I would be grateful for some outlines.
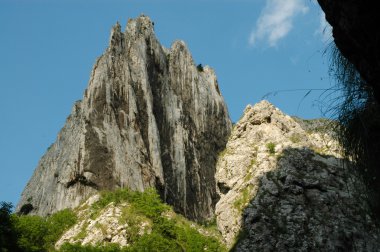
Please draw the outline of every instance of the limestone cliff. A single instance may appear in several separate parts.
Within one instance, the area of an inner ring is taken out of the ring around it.
[[[219,157],[216,175],[218,190],[221,198],[216,207],[217,224],[228,246],[233,246],[236,239],[238,240],[234,247],[238,251],[375,251],[380,247],[378,231],[374,225],[374,221],[368,214],[368,207],[365,202],[363,186],[361,181],[349,167],[348,162],[343,167],[339,146],[332,136],[333,122],[324,119],[312,120],[304,120],[286,115],[265,100],[253,106],[248,106],[239,122],[235,125],[226,147]]]
[[[156,187],[163,199],[188,218],[200,220],[211,217],[218,198],[215,188],[214,175],[218,152],[224,148],[231,129],[231,124],[226,106],[220,92],[214,71],[207,66],[198,70],[184,42],[176,40],[169,50],[161,46],[154,34],[154,25],[148,17],[141,16],[134,20],[129,20],[124,33],[118,23],[112,29],[108,48],[102,56],[98,58],[92,71],[89,83],[82,100],[77,102],[55,142],[41,159],[32,177],[23,192],[16,211],[46,215],[61,209],[77,206],[84,199],[100,190],[109,190],[126,187],[141,191],[149,187]]]

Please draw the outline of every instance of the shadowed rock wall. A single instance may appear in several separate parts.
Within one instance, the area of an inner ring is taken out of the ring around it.
[[[262,101],[254,106],[247,106],[243,116],[235,126],[225,149],[220,155],[217,166],[216,178],[220,200],[216,206],[216,218],[218,227],[227,245],[238,251],[375,251],[380,246],[379,233],[365,200],[365,188],[362,181],[349,166],[341,156],[340,146],[332,136],[334,122],[324,119],[304,120],[286,115],[267,101]]]

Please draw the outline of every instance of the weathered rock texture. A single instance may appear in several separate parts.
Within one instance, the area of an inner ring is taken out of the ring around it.
[[[333,28],[333,32],[334,42],[341,52],[356,68],[360,73],[363,78],[373,89],[376,100],[380,103],[380,29],[377,27],[380,22],[379,7],[378,2],[369,0],[318,0],[319,3],[326,15],[326,18]]]
[[[232,246],[237,238],[236,251],[376,251],[380,246],[378,233],[370,216],[362,194],[363,186],[360,181],[347,166],[343,167],[339,146],[330,133],[333,122],[321,119],[317,120],[303,120],[286,115],[265,100],[253,106],[247,107],[242,118],[235,126],[225,149],[221,154],[218,161],[216,177],[218,189],[221,198],[216,207],[217,225],[228,245]]]
[[[211,217],[218,197],[215,190],[214,175],[218,152],[224,148],[231,128],[231,124],[225,103],[220,93],[214,71],[207,66],[198,70],[184,42],[176,40],[170,49],[163,48],[155,37],[152,21],[147,17],[142,16],[134,20],[129,20],[124,33],[119,24],[113,27],[108,50],[97,60],[92,72],[88,87],[84,94],[83,100],[76,103],[56,141],[42,158],[31,179],[22,194],[17,210],[42,215],[46,215],[64,208],[77,206],[82,200],[100,190],[128,187],[134,190],[142,190],[149,187],[156,187],[166,202],[174,206],[175,210],[190,218],[199,220]]]
[[[57,250],[65,243],[69,243],[73,244],[78,243],[82,245],[88,245],[97,246],[112,243],[118,244],[121,248],[129,245],[133,242],[134,236],[140,237],[152,231],[152,225],[151,220],[144,216],[134,214],[132,217],[128,210],[131,207],[126,203],[119,204],[111,203],[108,205],[93,217],[93,212],[90,205],[98,200],[99,195],[94,195],[81,205],[75,212],[79,220],[75,225],[65,232],[55,245]]]
[[[130,201],[129,197],[119,197],[117,201],[104,205],[104,200],[107,196],[95,194],[79,206],[73,209],[73,213],[77,216],[77,222],[72,226],[65,230],[63,234],[55,244],[55,247],[58,251],[65,243],[96,246],[99,249],[112,243],[124,247],[134,248],[127,251],[141,251],[133,247],[143,239],[148,240],[155,244],[160,241],[158,237],[167,232],[166,241],[171,240],[175,240],[179,244],[187,241],[194,244],[200,241],[191,241],[190,237],[178,237],[185,235],[187,231],[195,232],[207,239],[214,239],[214,242],[221,243],[216,246],[207,247],[213,243],[207,244],[198,243],[198,251],[216,251],[221,252],[226,251],[224,246],[222,246],[221,237],[217,229],[213,227],[206,227],[188,220],[182,216],[175,213],[169,207],[158,216],[158,212],[156,212],[157,216],[153,217],[151,212],[147,213],[146,205],[140,201],[142,197],[135,194],[130,196],[135,199]],[[180,246],[174,251],[181,251],[185,248]],[[148,201],[146,204],[151,204],[157,206],[157,202],[153,203]],[[167,226],[168,230],[161,230]],[[164,225],[162,221],[168,221]],[[151,195],[150,192],[144,196]],[[175,225],[175,229],[170,224]],[[153,251],[147,249],[143,251]],[[140,198],[137,201],[135,197]],[[164,207],[162,203],[161,207]]]

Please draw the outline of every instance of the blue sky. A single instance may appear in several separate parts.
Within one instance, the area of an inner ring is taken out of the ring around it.
[[[0,111],[1,115],[0,132],[0,201],[9,201],[16,204],[23,189],[33,172],[39,160],[50,144],[54,142],[57,134],[63,125],[75,101],[80,99],[87,85],[92,67],[96,59],[107,47],[111,28],[118,20],[124,28],[128,18],[134,18],[143,13],[151,17],[155,24],[155,31],[158,38],[165,47],[169,47],[174,40],[179,39],[186,41],[196,63],[212,66],[216,71],[221,90],[229,109],[231,119],[235,122],[239,119],[246,105],[257,103],[270,91],[302,89],[324,89],[332,86],[328,73],[328,55],[324,54],[331,39],[329,28],[324,20],[319,6],[312,0],[145,0],[134,1],[98,0],[0,0]],[[321,117],[319,92],[314,91],[304,98],[307,91],[279,92],[265,97],[286,113],[306,118]]]

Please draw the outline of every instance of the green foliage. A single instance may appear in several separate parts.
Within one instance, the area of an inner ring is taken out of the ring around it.
[[[176,239],[177,235],[176,230],[176,224],[173,219],[169,219],[166,217],[159,217],[161,218],[156,218],[156,220],[154,220],[154,224],[153,229],[156,233],[158,233],[164,237],[172,239]]]
[[[136,211],[150,218],[155,218],[159,216],[165,211],[169,210],[171,208],[162,202],[159,196],[155,190],[156,189],[150,188],[152,189],[147,189],[144,193],[136,192],[134,192],[131,202]]]
[[[130,246],[122,248],[117,244],[99,244],[95,246],[83,246],[79,244],[64,244],[59,251],[68,252],[101,252],[160,251],[227,251],[216,237],[203,235],[194,227],[198,226],[173,213],[170,207],[162,202],[159,196],[154,189],[149,189],[144,192],[137,192],[126,189],[111,192],[103,192],[98,202],[95,203],[90,207],[94,214],[99,214],[103,208],[112,202],[115,204],[127,203],[121,216],[128,225],[127,233]],[[67,209],[56,213],[49,217],[43,218],[44,217],[25,215],[20,216],[10,214],[12,208],[4,203],[1,208],[0,215],[1,220],[8,218],[9,225],[14,232],[14,237],[17,238],[17,246],[10,249],[3,246],[0,251],[24,251],[28,252],[47,251],[55,251],[54,245],[63,233],[66,230],[76,223],[77,219],[76,214],[72,211]],[[151,223],[151,232],[139,235],[140,225],[143,221]],[[1,228],[0,238],[4,240],[4,232],[6,225],[2,225]],[[87,235],[84,231],[82,235]]]
[[[122,220],[120,220],[128,223],[127,233],[131,244],[125,248],[101,246],[85,246],[65,244],[61,250],[66,252],[77,251],[88,251],[92,252],[103,251],[171,251],[225,251],[225,249],[216,238],[200,234],[196,229],[192,227],[189,221],[185,221],[170,211],[170,207],[162,202],[155,189],[149,189],[144,192],[137,192],[126,189],[122,189],[112,192],[103,192],[98,202],[92,205],[92,210],[97,214],[105,207],[112,202],[116,204],[127,203],[127,207],[123,209]],[[139,233],[141,221],[147,221],[151,223],[151,232],[141,235]]]
[[[248,185],[250,186],[245,187],[241,192],[240,196],[234,201],[233,205],[236,210],[240,212],[243,210],[244,206],[246,206],[249,202],[250,198],[251,200],[252,185]]]
[[[134,252],[150,251],[154,252],[169,251],[174,251],[172,252],[181,251],[186,251],[181,249],[180,245],[176,243],[176,241],[165,236],[158,232],[152,232],[151,234],[147,234],[143,236],[136,242],[125,251],[129,251]]]
[[[2,202],[0,202],[0,250],[1,252],[12,251],[17,251],[16,239],[16,235],[13,226],[11,216],[12,209],[13,207],[12,203]]]
[[[181,225],[172,219],[168,219],[167,217],[160,217],[154,222],[153,229],[151,234],[146,234],[143,236],[136,242],[129,247],[127,251],[180,251],[187,251],[191,252],[204,251],[225,251],[225,248],[221,245],[217,239],[200,234],[197,230],[190,226],[183,223]]]
[[[253,176],[252,172],[248,171],[250,172],[246,172],[248,173],[244,176],[244,180],[243,180],[245,183],[249,181],[253,178]]]
[[[302,141],[300,140],[302,140],[300,135],[298,134],[292,134],[290,137],[290,141],[293,143],[298,143]]]
[[[220,152],[219,152],[218,156],[219,158],[223,158],[225,155],[229,155],[233,154],[233,151],[231,149],[225,148],[225,149]]]
[[[20,248],[24,251],[36,252],[39,251],[45,251],[45,238],[48,233],[48,226],[46,222],[43,217],[37,216],[19,216],[13,215],[12,217],[14,223],[14,227],[17,234],[17,243]]]
[[[110,243],[110,244],[105,245],[101,246],[93,246],[89,245],[83,246],[79,244],[74,244],[66,243],[62,245],[60,249],[61,252],[117,252],[126,251],[121,249],[120,249],[119,245]]]
[[[151,224],[151,220],[137,213],[136,212],[133,207],[127,207],[122,209],[122,215],[120,220],[118,221],[122,224],[128,223],[127,224],[127,228],[126,228],[128,236],[128,240],[132,243],[136,241],[141,237],[140,232],[141,226],[140,228],[141,223],[147,223]]]
[[[154,218],[161,215],[161,213],[170,209],[167,205],[162,202],[159,196],[153,188],[144,190],[144,192],[132,191],[128,189],[122,189],[115,191],[109,192],[102,192],[99,201],[98,201],[92,205],[93,210],[97,213],[106,206],[112,202],[118,204],[122,202],[129,202],[136,212],[144,215],[150,218]]]
[[[10,222],[9,230],[11,228],[12,236],[10,240],[14,244],[12,249],[8,250],[1,250],[4,251],[24,251],[28,252],[41,251],[49,251],[54,250],[54,243],[58,240],[65,230],[72,226],[76,221],[76,215],[70,210],[67,209],[56,213],[49,217],[45,218],[39,216],[23,215],[19,216],[15,214],[11,214],[8,211]]]
[[[276,145],[272,142],[270,142],[266,144],[267,150],[270,154],[273,154],[271,155],[275,154],[275,147]]]
[[[62,235],[64,231],[68,229],[72,226],[77,222],[77,216],[72,210],[66,209],[63,210],[58,212],[46,219],[47,229],[48,227],[48,232],[45,237],[45,247],[48,248],[53,248],[55,243]]]
[[[197,70],[200,72],[203,72],[204,70],[202,64],[198,64],[197,66]]]
[[[177,229],[178,235],[177,241],[180,243],[182,248],[185,248],[184,252],[185,251],[222,251],[226,249],[214,238],[202,235],[193,228],[189,226],[185,226],[181,228]]]
[[[205,227],[216,228],[217,222],[216,216],[214,216],[214,217],[208,220],[202,222],[202,225]]]
[[[81,228],[80,232],[76,235],[75,239],[80,240],[84,239],[86,237],[87,233],[86,228],[88,227],[88,223],[85,223]]]

